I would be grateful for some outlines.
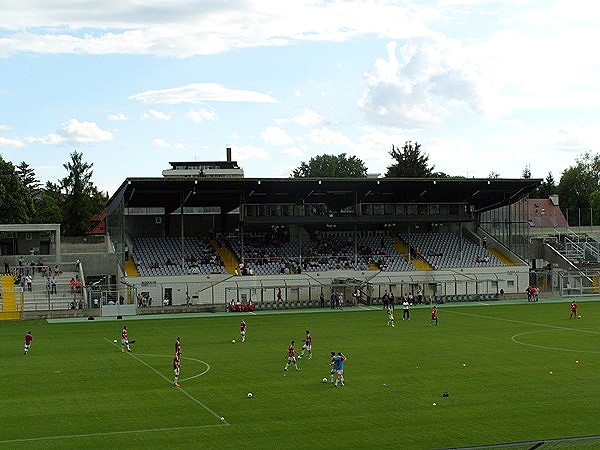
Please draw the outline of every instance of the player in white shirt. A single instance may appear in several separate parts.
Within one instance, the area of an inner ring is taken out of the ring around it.
[[[407,297],[405,297],[402,304],[403,308],[403,315],[402,320],[406,320],[404,319],[410,320],[409,305],[410,305],[409,301]]]

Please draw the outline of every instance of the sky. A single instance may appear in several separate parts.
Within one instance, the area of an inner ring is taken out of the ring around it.
[[[600,61],[595,42],[600,42],[600,6],[593,0],[430,0],[414,1],[368,0],[169,0],[78,0],[0,0],[0,156],[15,165],[25,160],[42,182],[56,181],[68,175],[64,167],[73,151],[82,152],[84,161],[93,164],[93,184],[112,195],[127,177],[160,177],[171,161],[224,161],[228,146],[247,177],[289,177],[294,168],[318,155],[343,153],[360,158],[371,173],[383,174],[393,162],[389,150],[408,141],[419,143],[436,170],[453,176],[519,178],[527,166],[534,178],[545,178],[550,171],[555,180],[585,152],[598,153],[600,140]]]

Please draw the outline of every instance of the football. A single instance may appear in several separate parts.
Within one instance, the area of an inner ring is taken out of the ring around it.
[[[116,338],[115,340],[114,338],[113,343],[115,343],[116,345],[117,341]]]
[[[251,392],[247,394],[248,398],[252,398],[253,394]]]
[[[327,383],[327,378],[324,377],[322,380],[323,383]]]
[[[580,319],[583,317],[580,315],[579,314],[577,318]]]
[[[234,340],[233,338],[232,343],[235,344],[236,342],[235,338]]]

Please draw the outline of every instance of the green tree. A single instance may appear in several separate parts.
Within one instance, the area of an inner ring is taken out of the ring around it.
[[[294,169],[292,173],[293,178],[351,178],[365,178],[367,175],[367,169],[363,161],[354,156],[348,157],[343,153],[339,155],[322,155],[311,158],[308,163],[302,162],[300,166]]]
[[[488,176],[489,179],[498,179],[500,178],[500,174],[494,171],[491,171]]]
[[[29,166],[29,164],[23,161],[16,166],[16,171],[24,186],[27,187],[33,199],[40,190],[41,185],[40,181],[36,177],[34,169]]]
[[[36,197],[34,200],[34,214],[33,219],[34,223],[62,223],[63,215],[62,210],[63,198],[58,185],[48,181],[45,186]]]
[[[103,210],[106,198],[94,185],[91,180],[93,174],[92,167],[94,165],[83,161],[83,154],[75,151],[71,155],[71,161],[62,165],[68,172],[67,177],[63,178],[60,183],[60,187],[63,195],[62,212],[63,222],[62,222],[64,234],[71,236],[79,236],[85,234],[89,228],[89,220],[92,215],[99,213]]]
[[[600,190],[595,190],[597,191],[592,192],[590,196],[590,206],[592,209],[592,215],[593,225],[597,225],[600,224]]]
[[[589,225],[589,213],[591,194],[599,189],[600,183],[600,157],[586,152],[581,157],[576,159],[576,164],[563,171],[558,187],[558,191],[561,207],[564,211],[569,210],[569,217],[581,217],[581,225]],[[581,210],[582,214],[578,214]]]
[[[6,161],[0,155],[0,223],[28,223],[32,215],[33,209],[30,193],[21,180],[13,164]]]
[[[413,144],[408,140],[402,148],[396,147],[393,145],[389,155],[397,162],[387,168],[386,177],[411,178],[421,178],[434,176],[433,170],[434,166],[429,164],[429,156],[425,153],[421,152],[421,145],[416,142]]]
[[[557,188],[556,183],[553,176],[551,172],[548,172],[546,178],[542,181],[538,187],[530,196],[532,198],[548,198],[549,196],[557,193]]]
[[[531,171],[529,165],[527,165],[523,170],[522,174],[522,178],[526,179],[530,179],[532,175],[531,176]]]

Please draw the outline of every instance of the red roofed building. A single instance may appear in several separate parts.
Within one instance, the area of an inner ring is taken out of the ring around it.
[[[568,227],[568,223],[559,206],[558,195],[554,195],[546,199],[529,199],[529,226],[543,228]]]
[[[106,212],[101,212],[103,213],[93,215],[90,219],[90,228],[87,234],[90,235],[106,235]]]

